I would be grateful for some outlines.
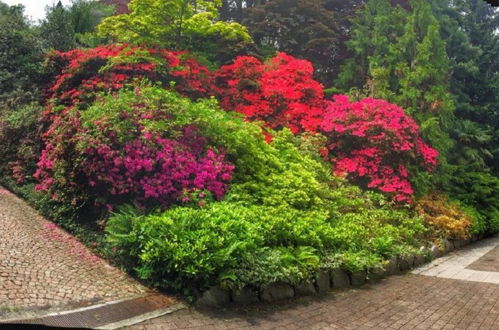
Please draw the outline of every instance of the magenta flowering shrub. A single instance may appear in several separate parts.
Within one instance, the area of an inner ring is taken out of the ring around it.
[[[233,166],[225,161],[225,155],[221,153],[217,154],[210,148],[203,154],[196,153],[193,149],[186,145],[174,140],[158,137],[150,139],[136,139],[125,144],[122,150],[112,149],[109,145],[87,148],[84,153],[86,159],[82,163],[82,169],[88,178],[88,184],[93,187],[98,186],[103,187],[113,195],[135,196],[138,201],[153,199],[164,205],[170,205],[178,201],[187,202],[189,197],[187,193],[197,190],[211,192],[216,199],[222,199],[227,189],[227,183],[231,180]]]
[[[103,94],[118,98],[119,91],[135,89],[136,97],[140,99],[140,88],[135,87],[145,85],[144,79],[157,82],[164,88],[173,88],[183,95],[195,98],[208,95],[211,88],[211,76],[207,68],[199,64],[185,52],[176,52],[160,49],[123,45],[107,45],[85,50],[77,49],[65,53],[55,52],[49,56],[48,64],[55,68],[56,74],[53,85],[47,90],[48,101],[44,117],[50,125],[42,137],[44,143],[34,176],[38,182],[36,189],[49,192],[52,199],[71,205],[112,205],[132,201],[139,204],[168,206],[175,203],[187,202],[195,197],[222,199],[235,167],[227,161],[222,147],[210,145],[189,122],[175,123],[175,105],[152,104],[148,107],[132,98],[110,107]]]
[[[54,199],[69,202],[76,205],[93,200],[99,205],[106,205],[110,207],[123,201],[132,201],[140,205],[159,205],[167,207],[173,204],[190,202],[193,194],[197,193],[201,200],[212,197],[218,200],[223,197],[232,178],[234,167],[226,158],[223,148],[211,146],[194,125],[173,125],[168,129],[164,129],[168,124],[176,121],[166,104],[164,109],[147,106],[139,102],[134,104],[133,100],[116,97],[119,101],[113,105],[113,98],[99,100],[89,108],[85,110],[75,108],[67,110],[64,116],[57,116],[52,125],[45,135],[47,143],[42,153],[35,176],[39,181],[36,189],[50,192]],[[121,107],[128,104],[128,110]]]
[[[140,204],[153,200],[163,206],[167,206],[179,202],[189,202],[189,192],[198,191],[206,191],[211,193],[215,199],[222,199],[227,189],[227,183],[231,180],[234,167],[226,161],[224,153],[217,153],[209,147],[205,153],[199,153],[193,148],[174,140],[162,138],[142,137],[126,143],[122,148],[118,145],[110,146],[102,143],[80,150],[82,161],[77,166],[86,179],[85,185],[94,191],[99,193],[101,201],[109,204],[114,196],[126,196]],[[54,187],[61,188],[68,181],[64,178],[59,178],[57,184],[54,179],[54,164],[58,165],[58,159],[50,159],[56,155],[45,150],[42,155],[36,175],[42,182],[36,186],[40,190],[50,190]]]

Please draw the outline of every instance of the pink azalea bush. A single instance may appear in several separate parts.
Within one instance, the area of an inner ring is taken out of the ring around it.
[[[60,200],[68,197],[60,194],[76,190],[70,195],[72,203],[80,203],[83,196],[93,196],[99,205],[111,205],[127,200],[141,205],[158,204],[164,207],[177,203],[189,202],[191,194],[199,191],[198,195],[220,199],[224,196],[233,173],[234,167],[226,158],[223,148],[215,148],[209,145],[207,140],[200,135],[196,127],[192,125],[176,126],[166,130],[159,128],[146,128],[147,123],[157,124],[161,127],[167,124],[165,118],[175,122],[174,115],[168,111],[134,103],[128,99],[106,106],[114,98],[108,98],[99,101],[88,109],[83,110],[75,108],[56,118],[44,137],[48,142],[42,153],[35,176],[39,181],[36,189],[51,192],[53,198]],[[121,108],[126,104],[128,109]]]

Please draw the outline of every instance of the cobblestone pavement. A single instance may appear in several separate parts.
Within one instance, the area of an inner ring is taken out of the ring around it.
[[[117,269],[112,267],[94,254],[72,236],[40,216],[24,202],[0,186],[0,320],[30,312],[83,306],[134,297],[143,294],[148,290]]]
[[[391,277],[375,284],[371,284],[355,290],[333,291],[324,297],[305,298],[277,305],[264,305],[243,309],[210,310],[186,309],[133,326],[132,329],[319,329],[481,329],[499,329],[499,284],[487,282],[487,276],[481,276],[481,273],[492,273],[497,274],[498,268],[488,267],[485,272],[465,268],[486,259],[488,264],[499,263],[499,254],[496,247],[499,243],[499,237],[475,243],[468,247],[454,252],[408,274]],[[459,270],[475,272],[466,280],[449,278],[451,275],[458,278]],[[445,268],[453,268],[453,272],[445,273]]]

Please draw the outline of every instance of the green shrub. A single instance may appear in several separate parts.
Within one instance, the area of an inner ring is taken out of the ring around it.
[[[111,217],[106,228],[110,242],[117,247],[117,253],[133,260],[127,264],[134,265],[141,278],[150,280],[159,285],[181,289],[187,285],[189,289],[203,288],[208,285],[214,283],[218,276],[222,276],[225,271],[236,267],[246,254],[255,252],[263,243],[262,231],[251,221],[259,211],[224,203],[211,204],[207,209],[181,208],[173,208],[162,214],[153,214],[143,217],[138,216],[129,210]]]
[[[342,219],[334,220],[313,211],[300,211],[281,207],[261,206],[248,206],[233,202],[217,202],[201,208],[175,207],[163,213],[154,213],[146,216],[137,214],[128,208],[112,216],[107,223],[108,240],[123,263],[130,269],[135,269],[140,277],[157,285],[178,290],[183,289],[190,293],[218,284],[233,288],[240,288],[246,285],[263,286],[276,281],[295,283],[312,278],[319,268],[322,259],[328,256],[337,256],[338,263],[350,270],[373,268],[390,255],[406,250],[423,229],[417,219],[394,224],[387,223],[399,219],[388,212],[374,212],[364,209],[369,214],[346,214]]]
[[[452,176],[448,190],[448,195],[454,199],[458,200],[469,207],[467,211],[475,214],[476,224],[472,228],[472,233],[486,233],[491,234],[499,232],[499,197],[499,179],[491,174],[486,172],[479,172],[470,170],[465,167],[456,167]]]
[[[35,170],[41,147],[41,133],[43,126],[41,116],[43,108],[37,102],[33,102],[12,108],[0,107],[0,175],[14,178],[19,184],[33,181],[31,176]]]

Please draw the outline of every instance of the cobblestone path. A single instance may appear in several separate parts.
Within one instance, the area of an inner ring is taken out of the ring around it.
[[[40,216],[24,202],[0,186],[0,320],[15,316],[33,314],[44,310],[67,309],[135,297],[146,293],[147,289],[119,270],[111,266],[95,255],[76,239]]]
[[[448,255],[405,275],[393,276],[375,284],[367,285],[359,289],[343,291],[333,291],[324,297],[306,298],[276,305],[255,306],[247,309],[234,309],[205,311],[194,309],[186,309],[133,326],[132,329],[320,329],[471,329],[499,329],[499,285],[496,281],[499,274],[499,237],[478,242]]]

